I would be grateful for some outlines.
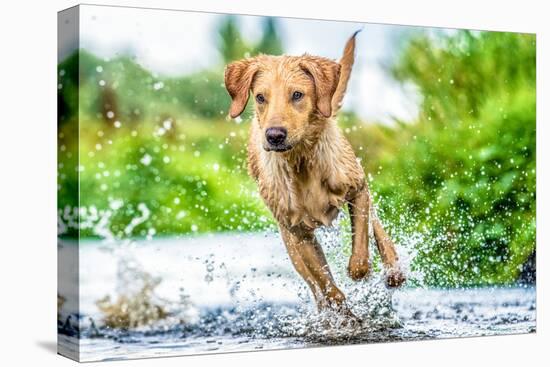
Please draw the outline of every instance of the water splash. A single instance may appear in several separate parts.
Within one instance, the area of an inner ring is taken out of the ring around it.
[[[180,298],[176,308],[174,303],[155,295],[155,289],[163,280],[159,277],[154,277],[150,274],[142,270],[143,266],[134,259],[119,258],[117,273],[117,300],[113,303],[109,294],[95,303],[103,314],[102,324],[109,328],[128,330],[129,329],[155,329],[194,321],[196,317],[196,312],[189,298],[184,292],[183,288],[180,288]]]
[[[115,295],[107,295],[96,301],[96,305],[103,315],[100,321],[100,325],[112,329],[118,329],[122,330],[165,327],[195,321],[197,316],[197,311],[182,287],[180,289],[180,298],[175,301],[169,301],[158,296],[155,290],[162,281],[161,276],[155,276],[145,271],[143,265],[131,255],[129,250],[136,246],[136,242],[128,237],[136,227],[146,222],[150,216],[150,210],[144,203],[138,204],[139,215],[134,216],[123,230],[124,236],[120,237],[114,234],[111,229],[111,220],[115,212],[123,207],[123,200],[109,199],[109,208],[98,210],[95,206],[81,207],[77,210],[65,209],[59,219],[61,234],[66,233],[68,228],[91,229],[94,234],[101,238],[101,249],[117,258],[116,287]],[[77,314],[68,317],[80,319],[80,324],[73,327],[80,329],[96,329],[95,321],[91,319],[89,324]],[[58,310],[62,309],[64,296],[58,295]],[[154,232],[149,231],[150,239]]]

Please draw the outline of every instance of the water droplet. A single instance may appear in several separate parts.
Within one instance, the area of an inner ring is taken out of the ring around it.
[[[145,154],[140,160],[140,161],[143,165],[147,166],[152,162],[152,158],[149,154]]]
[[[154,83],[153,86],[154,90],[159,90],[163,88],[164,87],[164,83],[161,81]]]

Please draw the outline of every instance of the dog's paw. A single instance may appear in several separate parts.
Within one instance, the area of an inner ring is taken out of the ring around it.
[[[386,272],[386,285],[391,288],[397,288],[401,286],[406,280],[406,276],[405,275],[401,269],[397,267],[393,267],[395,268],[388,269]]]
[[[350,258],[348,268],[348,274],[351,279],[355,281],[358,281],[368,277],[370,275],[371,269],[368,260],[358,258],[352,255]]]

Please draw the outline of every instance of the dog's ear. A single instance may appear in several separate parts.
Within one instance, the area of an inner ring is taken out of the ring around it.
[[[341,66],[336,62],[327,58],[305,55],[304,54],[300,63],[300,67],[313,78],[315,85],[315,89],[317,96],[316,106],[319,111],[323,116],[328,117],[332,116],[332,106],[331,101],[337,87],[340,75],[340,70]]]
[[[243,112],[247,104],[249,97],[249,93],[253,79],[258,69],[257,64],[253,58],[246,59],[234,62],[226,66],[224,77],[225,79],[225,86],[232,100],[229,113],[232,118],[235,118]]]
[[[332,102],[332,114],[336,114],[336,113],[341,107],[351,73],[354,62],[355,56],[355,41],[357,34],[362,30],[358,30],[350,37],[345,46],[342,58],[340,59],[339,63],[341,66],[341,71],[339,80],[338,85],[333,97]]]

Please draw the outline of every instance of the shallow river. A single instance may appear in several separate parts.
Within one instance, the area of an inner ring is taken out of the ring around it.
[[[347,326],[344,320],[329,314],[317,314],[307,290],[292,268],[278,236],[248,235],[222,235],[161,239],[114,246],[92,241],[80,244],[80,311],[77,316],[74,296],[60,294],[67,299],[60,310],[60,348],[74,349],[79,342],[82,361],[103,360],[269,349],[296,348],[329,345],[524,333],[536,332],[536,293],[534,287],[486,288],[453,290],[412,288],[390,291],[384,288],[376,275],[370,281],[357,283],[347,280],[342,261],[332,261],[333,271],[354,312],[364,320],[362,326]],[[163,309],[163,317],[144,326],[124,330],[105,326],[106,314],[100,311],[98,301],[108,295],[113,303],[122,296],[148,298],[137,305],[157,305]],[[61,255],[75,250],[74,245],[65,243],[60,246]],[[70,278],[60,284],[61,293],[70,289]],[[79,328],[81,336],[80,342],[75,336]]]

